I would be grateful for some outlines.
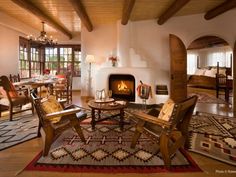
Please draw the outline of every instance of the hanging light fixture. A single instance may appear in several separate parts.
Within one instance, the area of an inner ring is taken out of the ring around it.
[[[31,41],[33,41],[39,44],[44,45],[50,45],[48,46],[52,45],[56,45],[57,44],[57,40],[58,39],[54,40],[51,35],[50,38],[48,38],[46,33],[44,29],[44,26],[45,22],[42,22],[42,31],[40,32],[40,36],[33,38],[33,36],[31,35],[28,36],[28,39]]]

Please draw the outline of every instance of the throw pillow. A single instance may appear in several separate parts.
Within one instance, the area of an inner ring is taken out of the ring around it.
[[[194,75],[200,75],[198,76],[203,75],[204,75],[205,71],[205,69],[197,69]]]
[[[64,110],[63,109],[61,105],[53,96],[49,96],[46,100],[42,100],[42,105],[41,103],[42,108],[45,112],[47,114],[56,112]],[[50,120],[52,123],[56,123],[60,121],[61,117],[56,117],[54,118],[50,118]]]
[[[214,70],[206,70],[204,75],[210,77],[215,77],[216,73]]]
[[[163,106],[159,114],[158,118],[166,121],[169,121],[172,115],[174,108],[175,104],[173,100],[172,99],[168,99]]]

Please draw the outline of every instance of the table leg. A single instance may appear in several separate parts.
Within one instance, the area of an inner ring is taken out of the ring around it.
[[[101,118],[101,110],[98,110],[98,120],[102,119]]]
[[[95,123],[96,125],[95,118],[95,109],[92,109],[92,121],[91,119],[92,130],[95,130]]]
[[[229,102],[229,89],[227,87],[225,90],[225,101],[228,102]]]
[[[124,109],[120,109],[120,123],[119,121],[120,126],[120,130],[123,131],[124,123]]]

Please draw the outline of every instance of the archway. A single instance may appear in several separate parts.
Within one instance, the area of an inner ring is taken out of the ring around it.
[[[224,74],[231,79],[231,83],[230,90],[233,86],[232,82],[233,80],[232,76],[233,74],[233,51],[229,44],[223,39],[216,36],[203,36],[196,39],[188,46],[187,51],[187,66],[188,82],[187,80],[188,88],[188,92],[196,92],[200,94],[199,92],[206,92],[206,95],[210,94],[216,96],[216,91],[217,85],[216,78],[216,73]],[[226,98],[228,98],[227,95],[224,99],[224,96],[220,94],[219,98],[228,101]],[[230,103],[234,103],[232,97],[230,97],[229,100]],[[220,102],[215,103],[221,103]]]

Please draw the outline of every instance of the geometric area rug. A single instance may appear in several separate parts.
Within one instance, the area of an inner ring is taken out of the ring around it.
[[[23,114],[25,115],[15,116],[14,117],[12,121],[9,121],[8,119],[0,121],[0,151],[18,144],[32,139],[37,137],[38,123],[38,118],[36,114],[35,113],[32,117],[32,114]]]
[[[144,135],[141,136],[138,143],[134,149],[130,148],[132,137],[134,133],[134,127],[130,124],[126,124],[123,131],[120,131],[119,125],[115,124],[97,124],[95,130],[92,130],[90,124],[83,124],[82,127],[84,135],[87,143],[83,143],[77,135],[72,129],[68,129],[59,137],[55,140],[50,149],[49,155],[44,158],[40,152],[24,170],[54,171],[61,172],[93,172],[100,173],[98,172],[107,173],[148,173],[171,172],[200,172],[201,170],[184,149],[179,151],[171,158],[172,165],[170,169],[164,168],[163,161],[157,146]]]
[[[236,118],[200,112],[193,116],[191,120],[189,129],[190,133],[190,151],[198,153],[208,157],[236,166]]]

